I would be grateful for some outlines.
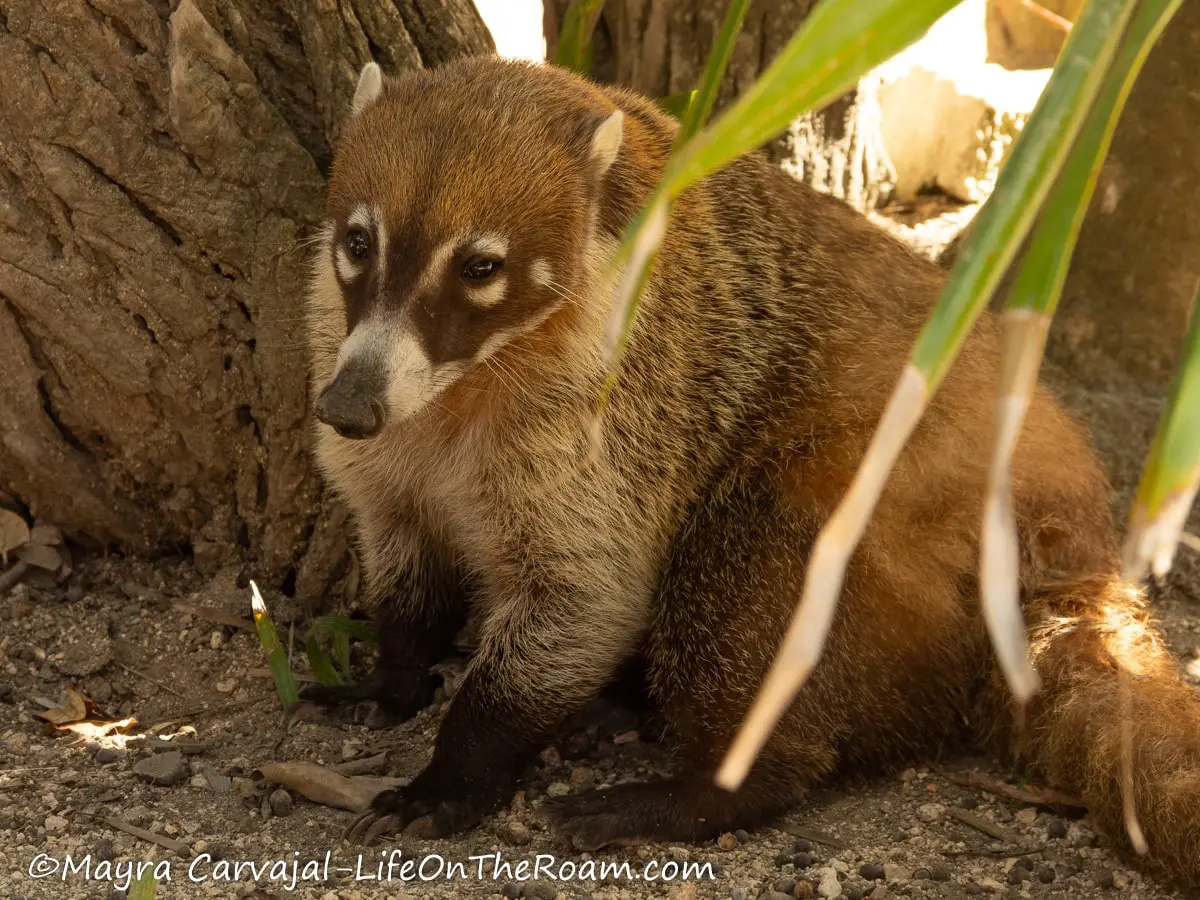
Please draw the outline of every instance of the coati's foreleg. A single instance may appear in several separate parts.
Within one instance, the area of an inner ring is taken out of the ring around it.
[[[705,840],[727,830],[762,825],[797,803],[807,788],[846,763],[914,753],[949,736],[968,704],[973,671],[987,668],[970,662],[981,636],[963,621],[955,578],[944,578],[927,555],[923,591],[907,596],[871,547],[852,564],[830,640],[819,665],[771,736],[742,787],[733,794],[715,787],[713,777],[755,696],[792,615],[803,584],[804,565],[823,515],[792,476],[807,474],[773,466],[732,472],[697,510],[673,548],[645,643],[654,693],[678,745],[676,778],[597,791],[544,803],[543,813],[582,850],[627,840]],[[921,554],[922,536],[908,535],[901,548]]]
[[[480,629],[479,645],[438,732],[431,763],[405,788],[383,792],[373,800],[371,814],[360,824],[369,824],[372,836],[429,815],[434,835],[444,835],[469,827],[507,802],[525,765],[561,722],[601,690],[633,649],[644,628],[633,603],[615,607],[575,588],[540,581],[487,600],[489,608]],[[592,586],[606,582],[603,574],[591,580]]]
[[[390,576],[370,573],[368,589],[381,597],[375,619],[379,640],[377,656],[372,672],[358,683],[336,686],[315,685],[302,691],[301,698],[328,707],[363,701],[375,701],[384,725],[405,721],[429,703],[439,679],[429,671],[448,654],[454,637],[466,617],[468,597],[464,577],[445,552],[415,531],[392,536]]]

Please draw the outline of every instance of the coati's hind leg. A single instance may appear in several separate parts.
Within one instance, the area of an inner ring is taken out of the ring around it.
[[[733,794],[717,788],[712,779],[757,692],[799,600],[808,553],[823,516],[785,467],[732,473],[695,512],[692,522],[682,529],[663,580],[646,645],[653,689],[678,746],[678,773],[672,780],[589,792],[544,804],[545,815],[581,849],[630,840],[706,840],[726,830],[763,825],[797,803],[808,787],[847,763],[876,763],[911,755],[958,734],[970,705],[976,666],[970,659],[983,637],[961,610],[958,580],[943,576],[937,559],[925,554],[922,535],[909,535],[897,545],[920,560],[926,580],[908,596],[895,581],[905,567],[892,565],[869,548],[851,566],[832,633],[822,660],[775,730],[741,788]]]
[[[369,722],[380,727],[404,722],[430,703],[439,680],[430,670],[450,652],[452,641],[465,619],[467,608],[467,589],[460,571],[436,548],[414,535],[408,538],[405,557],[386,587],[373,588],[385,598],[380,601],[375,621],[379,644],[374,668],[365,678],[353,684],[333,686],[315,685],[302,691],[301,699],[330,709],[370,701],[376,705]]]

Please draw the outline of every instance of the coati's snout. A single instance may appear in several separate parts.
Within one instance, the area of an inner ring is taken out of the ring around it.
[[[321,391],[314,406],[314,413],[318,420],[332,427],[342,438],[363,439],[374,437],[382,430],[386,416],[386,408],[382,399],[386,388],[386,376],[380,368],[364,362],[357,362],[340,367],[333,381]]]

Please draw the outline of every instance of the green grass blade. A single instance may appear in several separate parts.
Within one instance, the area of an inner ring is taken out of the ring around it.
[[[1003,316],[1003,352],[995,418],[996,422],[984,509],[980,564],[980,584],[984,616],[1001,667],[1017,698],[1028,698],[1038,689],[1039,678],[1031,663],[1019,593],[1019,543],[1011,496],[1011,462],[1037,380],[1051,318],[1060,299],[1074,249],[1120,114],[1149,50],[1182,0],[1146,0],[1137,10],[1086,121],[1051,192],[1021,264]],[[1134,814],[1130,811],[1128,832],[1136,848],[1140,832]]]
[[[971,327],[987,304],[1030,229],[1066,159],[1110,67],[1138,0],[1090,0],[1074,27],[1046,89],[1000,173],[993,194],[981,210],[939,301],[923,328],[910,361],[928,380],[933,391],[954,359]]]
[[[128,894],[128,900],[154,900],[156,892],[157,882],[156,882],[152,871],[146,871],[133,885]]]
[[[1144,0],[1136,12],[1092,110],[1049,197],[1007,301],[1009,309],[1027,309],[1053,316],[1061,295],[1080,230],[1119,119],[1129,95],[1153,44],[1181,5],[1183,0]]]
[[[727,69],[737,37],[740,32],[751,0],[731,0],[716,39],[707,59],[706,66],[700,82],[688,107],[676,140],[677,147],[692,138],[708,120]]]
[[[697,94],[697,90],[691,90],[656,99],[656,103],[663,111],[682,122],[687,114],[690,105]]]
[[[1200,294],[1198,290],[1178,371],[1146,464],[1133,507],[1123,555],[1126,579],[1140,581],[1149,567],[1157,577],[1163,577],[1172,565],[1175,551],[1200,484]]]
[[[313,675],[322,684],[328,686],[334,686],[342,684],[343,680],[331,662],[321,645],[319,634],[316,629],[310,629],[306,639],[305,650]]]
[[[590,73],[591,59],[591,38],[605,0],[572,0],[564,16],[563,24],[560,32],[554,61],[556,65],[586,74]]]
[[[332,634],[344,633],[349,637],[367,643],[378,643],[378,636],[374,627],[369,621],[336,615],[318,616],[313,622],[311,629]]]
[[[279,639],[275,628],[267,612],[265,602],[255,582],[251,581],[253,617],[260,642],[267,656],[268,665],[274,681],[277,693],[283,706],[286,707],[298,700],[298,693],[294,677],[289,667],[286,652]]]
[[[613,263],[623,271],[614,299],[613,328],[609,338],[610,370],[614,370],[628,340],[674,198],[702,178],[780,134],[798,116],[845,93],[866,72],[920,38],[933,23],[956,4],[956,0],[822,0],[756,83],[714,123],[678,146],[656,193],[625,237]],[[726,36],[724,26],[716,50],[728,55],[737,36],[730,23],[740,23],[736,6],[729,7],[725,24],[732,29]],[[693,103],[698,126],[711,107],[712,99]],[[724,71],[725,62],[710,58],[705,77]],[[602,410],[615,378],[611,373],[600,403]]]

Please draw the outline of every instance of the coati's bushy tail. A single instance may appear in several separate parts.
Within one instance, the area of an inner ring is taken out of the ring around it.
[[[1150,868],[1191,885],[1200,885],[1200,698],[1181,678],[1179,667],[1148,620],[1141,595],[1114,579],[1094,578],[1043,590],[1030,609],[1032,651],[1044,686],[1012,728],[1011,743],[1022,762],[1048,782],[1082,797],[1096,823],[1112,838],[1128,847],[1123,811],[1122,737],[1132,737],[1132,791],[1138,818],[1149,848],[1145,861]],[[1007,688],[997,675],[992,695],[1001,703],[1006,701]]]

